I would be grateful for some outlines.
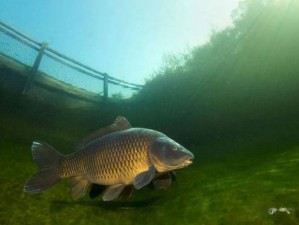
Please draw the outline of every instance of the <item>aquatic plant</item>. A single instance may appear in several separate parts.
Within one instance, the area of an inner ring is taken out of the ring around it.
[[[299,83],[299,65],[296,61],[299,57],[299,31],[298,27],[299,15],[296,11],[299,7],[298,1],[269,1],[245,0],[234,13],[234,26],[218,32],[213,33],[209,42],[201,46],[194,48],[184,62],[177,62],[178,66],[173,65],[169,69],[163,70],[152,79],[147,82],[145,86],[135,98],[139,105],[138,112],[142,111],[141,115],[148,115],[143,123],[150,124],[153,120],[160,121],[156,128],[160,130],[170,129],[175,138],[181,138],[190,143],[200,143],[227,136],[237,137],[241,132],[256,134],[263,129],[274,127],[278,129],[283,121],[293,127],[299,112],[299,93],[298,89]],[[169,127],[170,123],[174,127]]]

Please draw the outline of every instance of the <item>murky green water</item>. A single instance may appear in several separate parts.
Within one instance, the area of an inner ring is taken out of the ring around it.
[[[32,140],[42,140],[52,144],[61,152],[70,153],[74,146],[87,131],[106,123],[118,112],[123,115],[133,113],[125,107],[106,106],[105,108],[88,110],[68,109],[56,109],[52,107],[24,100],[16,102],[15,98],[2,98],[2,103],[5,107],[1,109],[1,139],[0,146],[1,167],[0,171],[1,183],[0,224],[19,224],[20,220],[27,224],[34,224],[38,221],[44,224],[150,224],[163,224],[167,223],[178,224],[298,224],[299,216],[299,182],[297,178],[299,158],[299,146],[296,138],[298,134],[289,124],[260,132],[256,134],[241,134],[235,137],[215,138],[210,143],[206,142],[202,145],[192,145],[188,142],[184,143],[195,155],[195,162],[189,167],[177,171],[177,181],[172,184],[171,188],[165,191],[157,191],[145,188],[139,191],[134,191],[132,197],[126,201],[103,202],[100,198],[92,200],[87,196],[77,202],[72,200],[68,181],[64,181],[42,194],[31,195],[23,192],[23,186],[25,182],[37,169],[31,155],[30,148]],[[270,215],[267,210],[273,207],[277,208],[284,207],[289,209],[290,213],[280,212]],[[131,121],[134,126],[134,116]]]

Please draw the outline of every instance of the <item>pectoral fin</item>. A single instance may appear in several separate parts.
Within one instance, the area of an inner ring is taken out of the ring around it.
[[[164,173],[166,174],[162,174],[154,179],[152,182],[153,186],[153,188],[157,190],[161,190],[161,189],[165,190],[171,186],[172,181],[171,177],[169,173]]]
[[[85,195],[86,192],[89,184],[88,180],[85,179],[81,177],[73,177],[71,181],[72,198],[75,200],[77,200]]]
[[[107,188],[105,192],[104,191],[103,201],[109,201],[113,200],[118,197],[119,197],[119,196],[122,192],[125,187],[124,183],[119,185],[111,186]]]
[[[162,189],[168,189],[171,185],[172,182],[176,181],[176,173],[173,171],[171,171],[167,173],[156,173],[155,177],[154,178],[148,186],[149,188],[157,190]]]
[[[147,171],[141,173],[136,176],[133,182],[134,187],[138,190],[147,185],[152,181],[155,175],[156,170],[155,169],[154,167],[150,167]]]

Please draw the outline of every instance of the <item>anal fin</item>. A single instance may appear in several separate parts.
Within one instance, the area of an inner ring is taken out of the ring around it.
[[[125,184],[118,184],[120,185],[116,185],[108,187],[104,193],[103,200],[104,201],[109,201],[113,200],[118,197],[119,197],[119,196],[122,192],[125,187]]]
[[[72,198],[75,200],[77,200],[83,197],[85,194],[89,185],[89,181],[79,176],[75,177],[73,177],[71,181]]]
[[[98,184],[92,184],[92,186],[89,193],[89,197],[92,199],[96,198],[97,197],[102,194],[105,190],[107,190],[106,186]],[[131,185],[126,185],[123,189],[118,196],[118,198],[124,200],[129,199],[133,190],[133,186]]]
[[[127,185],[120,194],[119,197],[120,199],[125,200],[129,199],[131,195],[133,190],[133,186],[131,185]]]

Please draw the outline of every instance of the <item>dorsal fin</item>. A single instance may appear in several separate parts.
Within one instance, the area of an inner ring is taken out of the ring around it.
[[[131,128],[131,126],[128,120],[124,117],[118,116],[113,124],[110,125],[106,127],[100,129],[92,133],[86,137],[77,145],[76,150],[80,150],[86,146],[90,143],[94,141],[100,137],[117,131],[129,129]]]
[[[121,130],[130,129],[132,127],[129,122],[125,117],[118,116],[115,121],[114,124],[113,124],[110,126],[115,125]]]

